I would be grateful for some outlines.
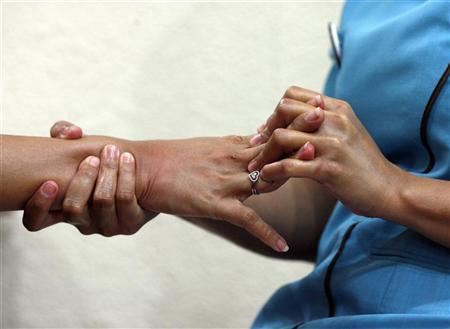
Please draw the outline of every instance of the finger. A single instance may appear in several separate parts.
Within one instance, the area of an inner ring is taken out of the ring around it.
[[[106,145],[102,151],[101,158],[100,170],[93,198],[93,210],[99,232],[106,236],[112,236],[118,232],[118,221],[116,217],[115,202],[115,198],[119,160],[119,149],[114,145]]]
[[[316,107],[316,108],[301,115],[297,116],[287,128],[293,130],[304,132],[313,132],[317,130],[322,124],[325,118],[324,111],[320,107]]]
[[[270,247],[276,251],[281,252],[285,252],[289,250],[289,248],[286,242],[272,227],[262,220],[260,216],[253,210],[236,201],[220,209],[218,214],[218,218],[225,220],[237,226],[241,227]]]
[[[276,181],[288,179],[294,177],[302,177],[311,178],[319,181],[321,177],[318,177],[318,160],[308,161],[304,161],[296,159],[289,158],[273,163],[269,164],[263,167],[261,174],[268,179]]]
[[[323,108],[321,109],[325,109],[324,99],[323,99],[322,95],[318,94],[311,98],[307,103],[313,106]]]
[[[256,138],[252,139],[252,143],[260,142],[261,143],[265,143],[269,139],[275,129],[280,128],[285,128],[289,126],[295,118],[308,112],[314,111],[314,106],[309,104],[291,99],[283,98],[279,103],[274,112],[269,118],[266,123],[266,127],[260,135],[261,136],[259,140]],[[317,129],[314,125],[314,130]],[[257,145],[256,143],[251,145]]]
[[[269,141],[265,146],[262,152],[253,160],[249,164],[248,169],[250,172],[262,168],[266,164],[279,160],[284,154],[289,154],[298,150],[307,142],[310,141],[316,146],[318,145],[317,141],[318,137],[310,134],[297,131],[278,128],[273,134]]]
[[[100,161],[98,157],[93,156],[89,156],[81,162],[75,175],[69,185],[62,205],[64,217],[66,222],[75,226],[82,232],[87,232],[96,231],[95,223],[92,223],[90,217],[87,205],[94,188],[99,171],[99,167]]]
[[[317,95],[321,95],[318,93],[301,87],[295,86],[290,86],[286,91],[283,97],[293,99],[302,102],[307,102],[312,98]]]
[[[66,139],[77,139],[82,137],[83,133],[81,128],[69,122],[65,121],[57,121],[51,128],[50,133],[51,137],[55,138]]]
[[[30,231],[37,231],[42,229],[47,226],[46,224],[50,215],[50,209],[57,197],[58,192],[59,188],[56,182],[52,181],[45,181],[40,187],[33,195],[28,201],[25,207],[23,217],[23,224],[26,229]]]
[[[260,176],[260,180],[256,183],[256,188],[259,193],[267,193],[272,192],[276,190],[282,186],[289,179],[284,177],[280,179],[271,177],[265,177],[261,171]],[[313,144],[307,141],[300,149],[294,157],[300,160],[309,161],[314,159],[315,155],[315,148]]]
[[[308,161],[313,160],[315,157],[315,148],[313,144],[308,141],[302,146],[298,152],[297,151],[296,158],[297,158],[301,160]]]
[[[116,195],[116,203],[119,225],[127,234],[132,234],[138,231],[145,223],[145,215],[143,209],[138,205],[136,196],[135,195],[135,182],[136,178],[135,173],[135,159],[131,153],[126,152],[120,155],[119,174]]]

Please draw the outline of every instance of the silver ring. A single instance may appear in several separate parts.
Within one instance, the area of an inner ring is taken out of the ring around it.
[[[256,188],[256,185],[260,176],[260,171],[256,170],[252,172],[248,175],[248,177],[252,185],[251,191],[253,195],[258,195],[259,193]]]

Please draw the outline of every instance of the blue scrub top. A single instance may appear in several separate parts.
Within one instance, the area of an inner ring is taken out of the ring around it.
[[[320,239],[315,268],[307,277],[281,287],[263,307],[253,324],[253,328],[450,328],[450,250],[405,227],[382,219],[362,217],[354,214],[338,202]],[[450,181],[450,82],[445,84],[430,113],[427,132],[428,142],[437,161],[428,173],[422,173],[429,163],[429,154],[421,142],[420,127],[425,108],[434,88],[450,61],[450,2],[413,1],[369,2],[348,1],[345,5],[341,20],[340,35],[342,46],[342,67],[332,67],[324,93],[347,101],[388,159],[402,168],[416,175]]]

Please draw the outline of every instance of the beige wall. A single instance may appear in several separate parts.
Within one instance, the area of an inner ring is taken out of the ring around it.
[[[326,23],[338,20],[341,2],[263,3],[211,3],[75,2],[57,3],[34,1],[3,4],[3,63],[2,134],[46,135],[52,122],[61,118],[77,122],[89,134],[104,134],[133,139],[169,138],[205,135],[246,134],[253,132],[271,112],[287,86],[294,84],[320,90],[330,64]],[[29,233],[21,225],[21,212],[1,214],[2,276],[2,323],[5,328],[34,327],[247,327],[259,308],[278,286],[306,275],[312,269],[307,263],[270,260],[243,250],[171,216],[161,215],[133,237],[104,238],[97,236],[82,236],[69,225],[61,224],[38,233]]]

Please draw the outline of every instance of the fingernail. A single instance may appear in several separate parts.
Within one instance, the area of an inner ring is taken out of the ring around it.
[[[289,246],[287,244],[285,240],[280,238],[277,242],[277,247],[278,251],[283,252],[287,252],[289,250]]]
[[[253,136],[250,141],[250,143],[252,146],[256,146],[256,145],[260,144],[261,140],[262,142],[262,138],[261,134],[256,134],[258,135]]]
[[[98,167],[98,166],[100,162],[99,158],[98,158],[94,156],[90,156],[87,161],[88,161],[88,162],[91,166]]]
[[[253,160],[249,163],[248,168],[250,172],[251,172],[255,170],[256,168],[257,161],[255,160]]]
[[[116,160],[118,157],[118,148],[114,145],[108,145],[106,148],[106,155],[109,160]]]
[[[266,123],[265,123],[261,125],[257,130],[258,133],[261,133],[266,127]]]
[[[302,153],[306,150],[310,143],[308,140],[299,150],[297,154],[298,157],[300,157],[301,153]]]
[[[49,197],[53,196],[56,192],[57,188],[56,187],[53,183],[48,182],[43,185],[42,190],[43,194],[47,197]]]
[[[322,110],[318,107],[313,110],[309,112],[305,115],[305,120],[308,121],[314,121],[318,119],[320,115],[321,111]]]
[[[60,137],[66,137],[68,134],[70,128],[71,127],[66,125],[61,129],[60,133]]]
[[[315,95],[314,98],[316,102],[316,103],[319,107],[322,102],[322,99],[320,95]]]
[[[133,162],[134,159],[132,154],[127,152],[126,152],[122,154],[123,163],[129,164]]]

